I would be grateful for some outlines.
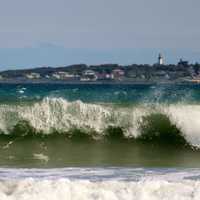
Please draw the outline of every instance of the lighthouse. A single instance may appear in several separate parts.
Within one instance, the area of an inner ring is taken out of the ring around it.
[[[159,53],[158,59],[158,63],[159,65],[163,65],[164,63],[164,59],[161,53]]]

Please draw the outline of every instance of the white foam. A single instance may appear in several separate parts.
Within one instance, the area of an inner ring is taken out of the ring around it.
[[[200,105],[184,105],[178,104],[176,105],[172,105],[163,109],[164,111],[169,117],[172,123],[176,125],[179,128],[186,138],[188,142],[192,144],[193,146],[200,147]]]
[[[47,134],[50,134],[54,130],[62,132],[66,132],[74,128],[79,128],[88,132],[95,132],[102,136],[106,128],[110,126],[121,127],[126,137],[138,137],[140,134],[140,126],[143,117],[158,112],[168,116],[172,124],[176,125],[182,132],[189,143],[196,147],[200,147],[200,105],[177,104],[175,105],[155,105],[151,106],[147,104],[138,106],[116,108],[115,106],[110,105],[90,104],[79,101],[69,102],[67,100],[60,98],[45,98],[45,99],[32,105],[17,106],[11,105],[0,105],[0,129],[5,133],[9,134],[11,129],[21,120],[27,120],[34,128]]]
[[[101,105],[91,104],[87,104],[80,101],[69,102],[61,98],[47,98],[42,101],[31,106],[22,106],[0,105],[0,129],[6,133],[9,133],[9,130],[13,127],[21,120],[27,120],[33,127],[39,131],[44,131],[45,134],[51,133],[52,129],[65,132],[73,128],[79,128],[87,131],[89,130],[93,130],[100,133],[109,126],[119,126],[124,128],[126,136],[137,135],[137,123],[140,117],[144,115],[146,111],[139,108],[135,108],[131,110],[129,108],[125,109],[118,109],[111,107]]]
[[[0,182],[0,200],[25,200],[29,199],[34,200],[64,200],[68,199],[73,200],[119,200],[180,200],[198,200],[200,197],[200,191],[199,170],[171,170],[173,171],[154,169],[155,170],[115,168],[69,168],[64,169],[52,169],[48,170],[34,169],[30,170],[24,169],[14,170],[16,169],[1,169],[0,171],[4,178]],[[196,179],[189,178],[189,176],[197,176]],[[93,178],[96,176],[100,177],[97,179]],[[128,176],[130,179],[126,180]]]
[[[200,199],[200,182],[190,181],[181,182],[177,183],[170,183],[166,181],[156,181],[130,182],[119,182],[115,181],[101,182],[79,181],[71,181],[66,179],[62,179],[55,181],[36,181],[32,179],[25,179],[27,180],[13,181],[8,181],[0,182],[0,200],[29,200],[27,199],[35,200],[68,200],[66,199],[75,200],[139,200],[196,200]]]
[[[38,153],[34,153],[33,155],[35,159],[36,159],[40,160],[44,162],[48,162],[49,161],[49,157],[48,156],[41,153],[36,154]]]

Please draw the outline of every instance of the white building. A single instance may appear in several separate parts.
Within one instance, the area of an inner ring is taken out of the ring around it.
[[[158,57],[158,63],[159,65],[163,65],[164,63],[164,58],[161,53],[160,53]]]
[[[39,79],[40,78],[40,74],[38,73],[29,73],[31,74],[26,74],[26,78],[31,79]]]
[[[60,71],[58,72],[57,72],[53,74],[52,75],[53,78],[58,79],[68,79],[76,77],[74,74],[70,74],[67,72]]]
[[[95,72],[96,71],[90,70],[89,69],[84,71],[82,76],[80,80],[83,81],[96,81],[98,77],[97,76]]]
[[[84,76],[95,76],[97,74],[92,70],[85,70],[83,73]]]

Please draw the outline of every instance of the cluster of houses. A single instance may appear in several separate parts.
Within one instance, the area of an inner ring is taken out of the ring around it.
[[[85,82],[88,81],[107,80],[122,80],[125,75],[125,74],[124,70],[120,69],[115,69],[110,73],[102,72],[104,73],[99,73],[91,69],[86,69],[80,74],[76,74],[64,71],[58,71],[54,73],[46,75],[43,77],[38,73],[33,72],[26,74],[25,73],[25,78],[28,79],[34,80],[37,79],[45,79],[56,80],[81,81]]]
[[[102,81],[109,81],[146,82],[146,81],[153,82],[165,82],[172,81],[183,82],[187,81],[191,82],[200,83],[200,64],[197,63],[193,64],[189,64],[188,62],[181,59],[176,65],[169,64],[169,65],[164,64],[164,58],[160,53],[157,62],[153,65],[139,65],[135,64],[126,66],[122,66],[115,64],[109,64],[88,66],[83,64],[54,68],[50,67],[46,67],[30,69],[15,70],[11,70],[0,72],[0,81],[38,81],[73,81],[81,82]]]

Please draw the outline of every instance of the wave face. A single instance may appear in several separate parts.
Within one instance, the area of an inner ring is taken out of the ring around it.
[[[200,128],[200,105],[176,104],[169,105],[163,104],[157,104],[135,105],[126,107],[122,107],[113,105],[106,105],[86,103],[79,101],[70,102],[62,98],[45,98],[42,101],[27,105],[0,105],[0,129],[3,134],[18,134],[25,135],[30,133],[48,135],[56,132],[68,135],[73,134],[73,130],[80,130],[94,139],[100,139],[107,136],[109,133],[112,137],[114,131],[119,130],[117,134],[121,134],[122,137],[129,139],[154,140],[158,139],[165,140],[172,143],[176,140],[181,143],[187,143],[195,147],[200,147],[200,136],[199,132]]]
[[[133,199],[141,200],[146,199],[151,200],[170,199],[172,200],[181,199],[185,200],[200,199],[200,189],[199,170],[163,170],[134,169],[112,168],[71,168],[69,169],[35,170],[15,170],[7,169],[1,170],[2,178],[0,182],[0,199],[4,200],[17,199],[26,200],[24,199],[42,200],[46,199],[51,200],[60,200],[69,199],[76,200],[80,199],[85,200],[93,200],[97,199],[106,200],[119,200],[124,199],[128,200]]]

